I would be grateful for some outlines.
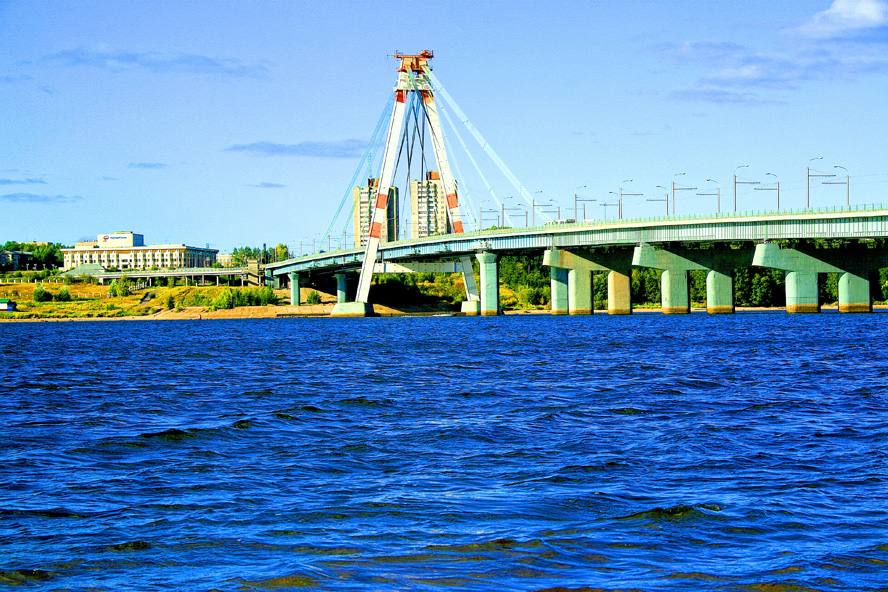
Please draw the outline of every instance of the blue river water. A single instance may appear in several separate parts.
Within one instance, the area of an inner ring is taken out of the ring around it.
[[[0,323],[0,584],[43,590],[672,590],[888,590],[888,315],[823,315],[772,314],[592,317],[402,318]]]

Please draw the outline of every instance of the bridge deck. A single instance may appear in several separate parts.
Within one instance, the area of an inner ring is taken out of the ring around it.
[[[792,239],[870,238],[888,237],[888,208],[880,204],[820,209],[735,213],[716,215],[681,216],[549,225],[527,228],[504,228],[429,237],[381,244],[379,250],[379,260],[432,259],[452,258],[481,251],[503,251],[619,245],[635,245],[640,243],[761,241]],[[271,275],[358,267],[363,259],[364,249],[349,249],[306,256],[266,265],[267,273]]]

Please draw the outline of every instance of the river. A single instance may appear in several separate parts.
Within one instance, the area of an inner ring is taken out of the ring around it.
[[[888,315],[772,314],[593,317],[412,318],[0,323],[0,584],[23,584],[38,590],[543,590],[549,588],[620,590],[884,590],[888,583]]]

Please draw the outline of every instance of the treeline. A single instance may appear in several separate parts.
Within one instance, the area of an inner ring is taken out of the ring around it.
[[[374,277],[373,301],[393,306],[439,303],[458,304],[465,299],[464,287],[460,274],[428,273],[424,274],[390,274]],[[548,306],[551,298],[550,272],[538,255],[506,255],[499,259],[498,268],[501,287],[500,300],[504,308],[535,308]],[[734,305],[744,307],[785,307],[785,273],[780,270],[756,267],[736,269],[734,273]],[[660,270],[648,268],[633,268],[631,286],[633,304],[639,306],[661,306]],[[706,271],[689,271],[689,290],[692,303],[703,307],[706,301]],[[822,303],[831,304],[838,302],[838,274],[820,274],[820,299]],[[873,275],[871,279],[871,294],[874,302],[888,301],[888,267]],[[596,309],[607,308],[607,272],[593,273],[593,290]]]
[[[0,249],[6,251],[22,251],[30,253],[29,265],[38,264],[45,269],[59,267],[63,264],[64,259],[61,249],[68,247],[59,243],[38,244],[32,242],[24,243],[13,241],[6,241]]]
[[[272,247],[251,247],[245,246],[241,247],[237,247],[232,250],[232,257],[233,265],[238,267],[246,265],[248,260],[253,259],[265,263],[281,261],[291,258],[295,255],[285,244],[280,243]]]
[[[174,308],[174,306],[206,306],[212,310],[223,309],[231,309],[242,306],[264,306],[278,303],[278,298],[270,286],[265,286],[257,288],[230,288],[223,291],[214,298],[210,298],[199,292],[193,292],[184,297],[181,301],[175,302],[173,294],[168,296],[168,308]]]

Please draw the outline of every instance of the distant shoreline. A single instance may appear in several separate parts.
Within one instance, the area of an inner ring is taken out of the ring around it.
[[[329,316],[332,305],[278,306],[257,306],[223,309],[212,311],[204,307],[187,307],[180,311],[168,310],[149,315],[113,317],[75,317],[0,319],[0,323],[69,322],[126,321],[177,320],[257,319],[290,318],[335,318]],[[376,305],[378,317],[396,317],[441,316],[445,311],[432,311],[406,312]],[[736,312],[741,313],[758,312],[781,313],[786,312],[784,307],[737,307]],[[549,315],[551,311],[543,309],[507,310],[504,315]],[[646,308],[633,308],[633,314],[663,313],[660,307]],[[692,308],[691,314],[706,314],[706,308]],[[834,305],[821,306],[822,311],[835,311],[839,308]],[[887,310],[888,305],[874,305],[873,310]],[[607,315],[607,310],[596,310],[594,315]],[[453,316],[461,316],[457,313]]]

